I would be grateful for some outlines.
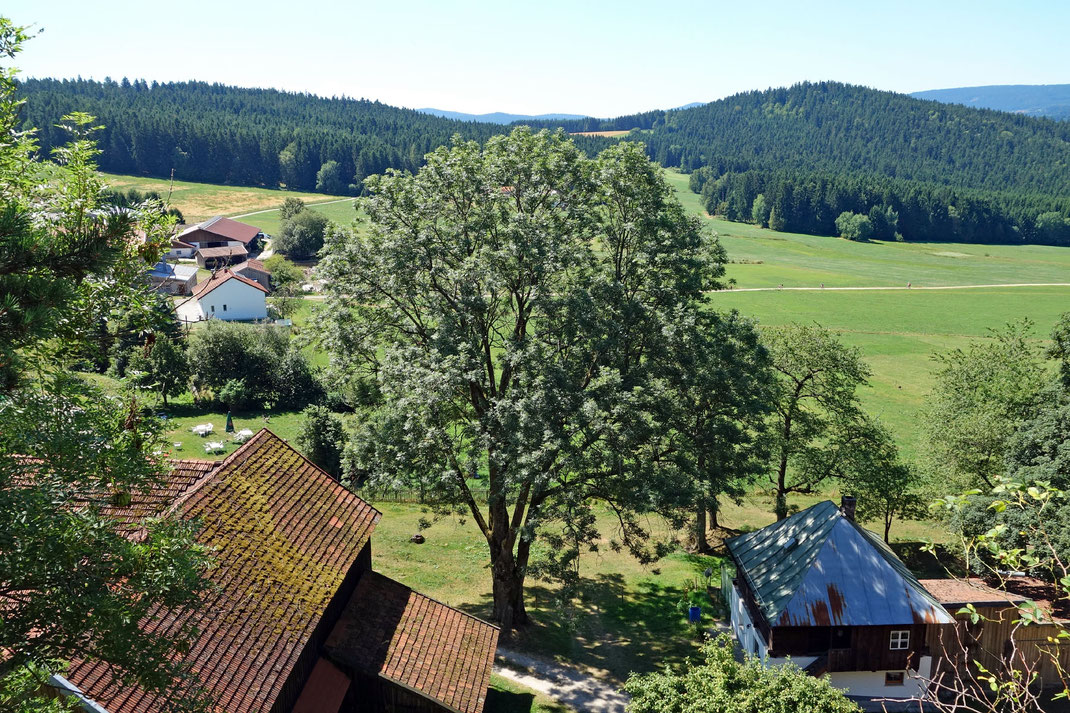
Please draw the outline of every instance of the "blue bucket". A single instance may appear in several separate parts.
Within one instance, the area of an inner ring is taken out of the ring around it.
[[[701,619],[701,606],[690,606],[688,612],[688,621],[691,623],[699,623]]]

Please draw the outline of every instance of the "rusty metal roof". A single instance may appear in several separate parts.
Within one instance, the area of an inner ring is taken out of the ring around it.
[[[726,544],[739,570],[755,593],[758,608],[772,626],[827,626],[906,625],[918,623],[950,623],[954,620],[880,538],[844,516],[833,502],[824,501],[765,528],[728,540]]]

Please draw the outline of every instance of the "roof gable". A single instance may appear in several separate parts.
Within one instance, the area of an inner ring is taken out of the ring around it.
[[[920,623],[950,623],[952,619],[898,558],[879,538],[844,516],[832,501],[825,501],[770,526],[729,540],[726,544],[755,594],[758,607],[772,626],[888,625]]]
[[[192,293],[193,297],[199,300],[218,287],[231,280],[236,280],[263,293],[267,294],[267,290],[260,284],[241,275],[235,273],[229,269],[224,269],[213,274],[210,279],[196,285]]]
[[[158,631],[171,631],[192,622],[200,631],[188,655],[194,671],[223,712],[246,713],[271,709],[318,623],[370,536],[381,515],[372,506],[351,493],[272,433],[263,429],[216,468],[185,489],[173,506],[184,519],[198,519],[202,526],[196,540],[216,551],[216,566],[208,574],[214,585],[197,611],[164,613],[144,624]],[[68,678],[112,713],[154,712],[169,709],[167,702],[155,699],[136,688],[117,687],[104,664],[85,662],[74,665]]]
[[[178,238],[188,237],[199,231],[246,243],[248,243],[261,233],[260,228],[220,216],[216,216],[191,227],[178,234]]]
[[[480,713],[484,704],[499,633],[497,627],[421,594],[377,572],[368,571],[363,573],[355,591],[326,643],[328,655],[343,665],[366,675],[377,676],[415,692],[456,713]]]

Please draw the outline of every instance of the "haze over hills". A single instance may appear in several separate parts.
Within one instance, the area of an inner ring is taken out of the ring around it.
[[[993,109],[1032,116],[1042,116],[1065,120],[1070,119],[1070,84],[1056,84],[1052,85],[995,85],[939,89],[915,92],[910,95],[917,98],[964,105],[972,107]]]
[[[444,110],[433,108],[422,108],[415,110],[423,113],[439,117],[463,121],[472,121],[497,124],[508,124],[520,121],[572,120],[586,118],[584,114],[564,114],[552,113],[537,115],[514,114],[501,112],[497,112],[481,114],[474,114]]]

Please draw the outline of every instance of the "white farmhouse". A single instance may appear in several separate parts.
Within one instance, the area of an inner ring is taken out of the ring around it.
[[[233,272],[229,268],[217,272],[208,280],[199,284],[194,288],[192,297],[178,305],[176,309],[179,320],[185,322],[193,322],[215,318],[230,321],[249,321],[267,319],[266,298],[267,290],[256,282]]]

